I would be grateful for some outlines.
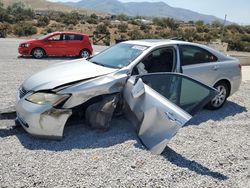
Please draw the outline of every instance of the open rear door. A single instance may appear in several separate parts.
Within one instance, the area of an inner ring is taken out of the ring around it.
[[[152,152],[156,154],[161,154],[168,142],[177,132],[184,125],[202,108],[213,98],[216,96],[217,92],[214,88],[212,88],[182,74],[172,73],[156,73],[154,74],[149,74],[130,78],[127,83],[124,89],[124,98],[126,102],[126,115],[137,127],[139,137],[145,146]]]

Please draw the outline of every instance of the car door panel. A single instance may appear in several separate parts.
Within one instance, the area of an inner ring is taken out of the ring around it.
[[[206,84],[213,86],[218,77],[221,77],[221,73],[223,73],[223,71],[220,66],[221,66],[221,62],[210,62],[206,63],[192,65],[188,65],[182,66],[183,72],[183,74],[185,74]]]
[[[67,44],[61,35],[54,35],[52,36],[51,36],[47,39],[45,40],[44,47],[47,53],[47,55],[58,56],[62,56],[66,55],[66,50]]]
[[[161,154],[168,142],[177,132],[177,131],[189,121],[196,112],[217,94],[216,90],[180,74],[170,73],[158,73],[141,76],[138,80],[132,77],[128,80],[123,93],[127,108],[126,112],[132,116],[128,117],[136,126],[139,137],[145,146],[152,152],[156,154]],[[182,84],[186,79],[195,86],[201,90],[205,90],[199,93],[202,97],[195,101],[179,98],[184,91],[186,92],[186,83]],[[186,106],[188,101],[190,106],[182,108],[182,103],[184,100]],[[161,86],[168,85],[167,88],[159,88]],[[164,90],[164,96],[157,91],[162,92]],[[157,82],[157,78],[164,79]],[[156,79],[151,83],[147,82]],[[179,96],[178,100],[178,93],[182,93]],[[168,84],[164,81],[168,81]]]
[[[180,56],[180,62],[182,66],[183,74],[185,74],[204,83],[209,85],[210,86],[214,86],[215,82],[219,76],[220,77],[221,77],[220,73],[223,73],[222,66],[221,68],[222,62],[217,60],[219,59],[215,56],[215,55],[203,48],[197,46],[191,45],[181,45],[179,46]]]

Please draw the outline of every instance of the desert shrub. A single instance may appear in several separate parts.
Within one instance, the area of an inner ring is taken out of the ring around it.
[[[149,25],[143,24],[141,24],[140,29],[141,30],[145,32],[145,33],[149,33],[149,31],[153,28]]]
[[[13,5],[7,7],[7,13],[10,15],[9,22],[14,23],[21,21],[28,20],[29,20],[33,19],[35,15],[34,11],[30,8],[26,7],[25,4],[20,1],[18,2],[16,2],[12,4]]]
[[[128,24],[124,23],[122,23],[118,25],[118,28],[120,32],[125,33],[127,32],[128,28]]]
[[[86,22],[90,24],[97,24],[99,22],[95,19],[91,18],[87,18]]]
[[[96,19],[97,21],[98,17],[95,13],[91,14],[90,17],[92,19]]]
[[[126,15],[124,14],[120,14],[116,16],[116,19],[120,21],[128,21],[129,19],[130,18]]]
[[[218,20],[214,20],[211,25],[211,26],[215,28],[222,27],[223,26],[222,22]]]
[[[106,25],[104,24],[100,24],[96,27],[96,31],[95,29],[94,34],[109,34],[110,33]]]
[[[14,30],[14,34],[20,36],[27,36],[32,35],[37,33],[37,31],[36,27],[32,26],[34,25],[28,22],[20,22],[16,24],[15,23]]]
[[[39,27],[43,27],[48,25],[50,21],[49,17],[47,16],[40,16],[37,20],[37,26]]]
[[[45,28],[43,32],[45,33],[49,33],[57,31],[62,31],[66,29],[64,28],[66,28],[64,24],[58,23],[54,23],[50,25]]]
[[[133,19],[134,20],[129,20],[128,23],[134,25],[140,25],[140,22],[137,21]]]
[[[8,14],[6,9],[4,7],[2,2],[0,0],[0,22],[9,22],[10,20],[9,14]]]
[[[141,32],[137,30],[133,30],[133,31],[128,32],[128,36],[129,36],[131,40],[142,39],[143,37],[142,33]]]

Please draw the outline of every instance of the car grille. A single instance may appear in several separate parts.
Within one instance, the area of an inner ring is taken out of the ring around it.
[[[22,98],[26,95],[29,91],[24,88],[25,87],[20,87],[19,92],[19,97]]]

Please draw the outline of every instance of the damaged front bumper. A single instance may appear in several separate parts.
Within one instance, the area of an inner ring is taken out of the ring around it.
[[[57,109],[53,107],[50,105],[40,105],[32,103],[24,99],[20,99],[17,104],[16,106],[17,114],[17,119],[22,126],[26,131],[32,135],[42,137],[46,137],[59,139],[63,137],[63,131],[66,123],[68,119],[71,115],[73,110],[69,109]]]

